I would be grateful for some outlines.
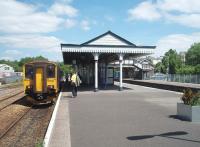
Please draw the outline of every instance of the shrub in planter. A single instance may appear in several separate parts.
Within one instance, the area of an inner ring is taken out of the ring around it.
[[[200,93],[194,93],[191,89],[188,89],[184,90],[184,93],[182,97],[181,96],[181,101],[182,99],[183,103],[178,103],[177,106],[177,115],[182,118],[188,120],[195,122],[200,122]]]
[[[200,106],[200,94],[199,93],[195,95],[192,99],[190,103],[191,106]]]
[[[184,89],[184,93],[182,97],[181,98],[181,99],[185,105],[189,105],[194,106],[200,105],[200,93],[196,93],[194,92],[190,89],[186,89],[185,91]]]

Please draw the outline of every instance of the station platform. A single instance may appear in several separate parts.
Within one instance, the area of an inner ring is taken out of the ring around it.
[[[165,147],[173,146],[180,147],[194,147],[199,146],[200,142],[199,136],[200,136],[200,123],[193,123],[179,119],[176,115],[176,106],[177,102],[180,102],[181,93],[170,91],[129,84],[124,83],[124,91],[118,91],[117,85],[105,90],[99,90],[99,92],[93,92],[92,89],[80,88],[78,93],[78,97],[74,98],[71,98],[71,91],[63,91],[60,96],[56,104],[54,112],[58,111],[52,115],[53,125],[50,121],[49,127],[51,131],[48,129],[45,137],[44,146],[53,147],[106,147],[127,147],[134,146],[141,147],[145,146],[160,147],[160,146]]]
[[[53,113],[44,139],[43,146],[46,147],[71,147],[70,127],[69,107],[69,103],[70,99],[75,99],[73,98],[72,97],[71,90],[69,87],[65,87],[60,93]],[[94,92],[94,87],[92,86],[83,86],[78,88],[78,93],[83,94],[95,93]],[[98,89],[103,93],[109,93],[114,91],[118,91],[119,87],[115,85],[111,86],[107,86],[101,87]],[[125,90],[128,90],[129,88],[124,87]]]
[[[123,82],[133,84],[144,86],[155,88],[168,90],[180,92],[183,92],[183,90],[188,88],[192,90],[198,92],[196,91],[200,91],[200,84],[185,83],[175,82],[171,82],[159,80],[139,80],[127,79],[123,79]]]
[[[70,136],[70,127],[69,116],[69,112],[67,92],[63,92],[65,91],[61,92],[56,103],[56,105],[50,122],[45,137],[43,144],[44,147],[71,147]]]

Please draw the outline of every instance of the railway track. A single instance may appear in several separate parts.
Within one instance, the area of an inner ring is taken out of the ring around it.
[[[54,105],[42,106],[33,106],[26,98],[22,90],[20,92],[20,88],[19,87],[17,92],[16,89],[18,88],[13,88],[13,90],[8,89],[7,93],[9,93],[9,95],[2,97],[0,97],[0,146],[35,146],[38,142],[42,142],[52,113],[53,111]],[[10,92],[13,91],[13,93]]]
[[[13,120],[13,121],[8,127],[4,128],[4,130],[0,132],[0,139],[4,137],[9,131],[10,130],[24,117],[31,109],[31,106],[30,108],[26,108],[28,109],[24,111],[24,113],[18,116],[17,119]]]
[[[2,97],[0,99],[0,121],[4,121],[2,122],[0,124],[1,124],[0,131],[0,139],[21,119],[22,119],[25,114],[32,108],[30,107],[28,107],[19,113],[13,118],[7,121],[5,121],[7,119],[5,118],[10,116],[8,115],[7,117],[8,112],[13,110],[14,105],[19,104],[25,99],[24,96],[23,91],[24,90],[20,89],[19,85],[14,85],[7,87],[0,88],[3,90],[8,93],[9,93],[9,95],[7,94],[6,96],[6,94]],[[10,88],[12,88],[11,92],[10,89]]]
[[[30,110],[32,106],[28,103],[27,102],[25,98],[21,98],[13,103],[8,105],[2,109],[0,111],[0,141],[7,133],[11,129],[26,115]]]
[[[24,98],[24,96],[23,92],[19,92],[21,93],[15,94],[15,95],[8,98],[6,98],[1,101],[0,102],[0,111],[1,111],[8,107],[14,103],[18,102],[20,99]]]
[[[12,120],[12,123],[11,123],[5,127],[6,124],[2,123],[4,124],[4,128],[0,129],[0,146],[13,146],[17,147],[26,146],[34,147],[37,145],[42,143],[44,138],[45,133],[49,123],[54,107],[54,105],[45,105],[37,106],[29,105],[29,107],[25,106],[27,107],[24,109],[20,105],[20,109],[23,109],[23,111],[18,115],[14,118],[10,117],[10,123]],[[21,102],[25,104],[27,100],[22,100]],[[0,125],[2,120],[1,117],[1,113],[0,116]],[[3,110],[5,111],[6,109],[8,110],[11,108],[7,108]],[[24,104],[19,104],[22,105]]]
[[[7,90],[5,89],[15,88],[23,85],[21,84],[23,83],[17,83],[13,84],[5,85],[0,86],[0,91]]]
[[[18,95],[24,92],[23,91],[23,90],[19,91],[18,92],[11,95],[5,96],[4,97],[0,99],[0,103],[8,99]]]

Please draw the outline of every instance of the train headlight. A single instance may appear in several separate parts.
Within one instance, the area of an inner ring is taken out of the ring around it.
[[[54,85],[48,85],[49,90],[50,89],[54,89]]]
[[[32,85],[28,85],[27,87],[26,85],[26,89],[32,89]]]

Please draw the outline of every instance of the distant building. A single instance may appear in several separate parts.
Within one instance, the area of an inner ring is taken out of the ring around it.
[[[145,58],[139,58],[135,59],[133,65],[136,67],[135,72],[134,78],[137,79],[149,79],[152,75],[153,77],[154,71],[154,66],[152,64],[152,60],[147,57]]]
[[[147,57],[151,59],[149,60],[151,60],[153,65],[155,65],[160,62],[162,62],[162,57],[149,57],[151,56]]]
[[[143,79],[149,79],[152,75],[153,77],[154,71],[154,66],[152,64],[150,59],[148,58],[135,58],[137,59],[128,60],[124,60],[123,63],[123,77],[126,78]],[[119,62],[117,61],[112,63],[108,66],[114,67],[118,67],[116,66],[119,65]]]
[[[15,72],[13,67],[10,66],[6,64],[0,64],[0,85],[3,84],[11,83],[14,82],[21,81],[22,77],[22,72]]]
[[[181,52],[179,53],[182,63],[185,63],[185,60],[186,52]]]
[[[0,64],[0,77],[7,77],[13,75],[14,71],[13,67],[10,66],[6,64]]]

